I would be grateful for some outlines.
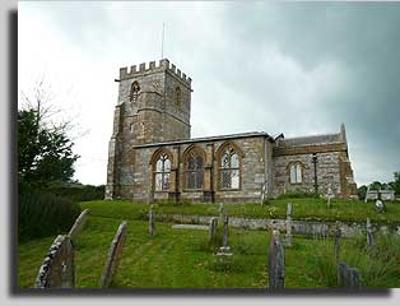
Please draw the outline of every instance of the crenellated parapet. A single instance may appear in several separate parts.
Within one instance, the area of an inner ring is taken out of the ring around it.
[[[170,63],[168,59],[163,59],[158,62],[152,61],[148,63],[143,63],[138,66],[136,65],[130,66],[128,71],[128,67],[120,68],[120,80],[125,80],[134,78],[138,76],[142,76],[146,74],[158,73],[168,71],[188,86],[191,87],[191,78],[186,76],[186,74],[182,73],[180,69],[177,69],[175,65]]]

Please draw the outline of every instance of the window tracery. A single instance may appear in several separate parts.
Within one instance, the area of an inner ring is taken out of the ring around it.
[[[136,102],[138,96],[141,88],[140,87],[138,82],[136,81],[134,81],[131,86],[130,97],[130,101],[132,102]]]
[[[240,159],[239,155],[232,146],[228,146],[223,152],[220,159],[220,185],[221,189],[239,189],[240,185]]]
[[[155,163],[154,168],[154,183],[155,191],[165,191],[169,190],[169,180],[171,169],[171,161],[167,153],[162,153],[158,158]]]

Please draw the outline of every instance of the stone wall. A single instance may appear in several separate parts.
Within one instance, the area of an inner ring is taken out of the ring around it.
[[[314,173],[313,154],[300,154],[298,155],[288,155],[275,157],[273,161],[274,175],[273,182],[273,194],[276,196],[283,193],[299,191],[310,192],[315,192],[314,181]],[[341,191],[339,164],[339,155],[335,151],[330,153],[321,153],[317,154],[317,175],[318,191],[325,194],[327,193],[329,186],[336,195],[340,195]],[[292,162],[301,162],[303,171],[302,183],[291,184],[290,181],[289,164]]]
[[[171,144],[169,145],[137,147],[131,156],[135,155],[135,159],[141,161],[133,166],[126,169],[127,170],[121,177],[121,195],[125,197],[130,198],[149,201],[176,198],[186,200],[203,201],[208,193],[212,193],[215,201],[224,202],[224,201],[231,202],[239,201],[244,202],[252,202],[260,200],[261,192],[261,187],[265,183],[268,172],[265,167],[266,163],[271,166],[271,146],[269,141],[264,137],[249,137],[247,138],[227,139]],[[240,188],[236,190],[222,190],[220,184],[219,164],[220,152],[225,145],[232,144],[240,151],[238,153],[242,155],[240,166]],[[184,161],[186,152],[194,147],[203,152],[205,157],[204,182],[202,190],[191,190],[186,188],[186,182],[185,165]],[[170,177],[170,187],[168,191],[158,192],[153,190],[153,166],[151,162],[152,157],[161,149],[170,153],[172,157],[172,169]]]
[[[309,221],[299,220],[292,220],[292,233],[300,235],[311,236],[317,238],[327,236],[334,236],[334,232],[336,228],[336,222]],[[287,219],[253,219],[249,218],[229,217],[229,226],[236,228],[239,228],[253,230],[263,230],[278,229],[282,232],[286,231]],[[208,224],[213,217],[214,216],[203,216],[185,215],[157,214],[157,219],[161,222],[175,222],[185,224]],[[353,237],[366,232],[366,224],[353,222],[354,223],[340,222],[339,226],[342,233],[343,237]],[[373,224],[373,232],[391,232],[400,234],[400,221],[398,224],[387,225]]]

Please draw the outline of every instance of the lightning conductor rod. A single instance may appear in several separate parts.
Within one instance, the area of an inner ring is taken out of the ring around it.
[[[164,47],[165,31],[165,22],[163,22],[162,33],[161,48],[161,59],[163,59],[164,53]]]

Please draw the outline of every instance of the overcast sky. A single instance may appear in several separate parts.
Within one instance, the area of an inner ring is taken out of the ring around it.
[[[18,2],[18,73],[19,91],[30,95],[36,81],[44,77],[53,95],[52,103],[63,110],[62,115],[74,122],[75,152],[81,156],[76,165],[75,178],[84,183],[105,185],[108,143],[112,130],[113,111],[117,101],[118,84],[113,81],[118,78],[119,68],[161,59],[162,22],[166,24],[165,56],[192,79],[192,137],[226,134],[262,130],[273,136],[283,132],[286,137],[338,132],[342,122],[346,125],[350,156],[356,181],[360,185],[376,180],[385,181],[393,180],[393,172],[400,169],[400,3],[309,3],[159,2],[30,2]]]

